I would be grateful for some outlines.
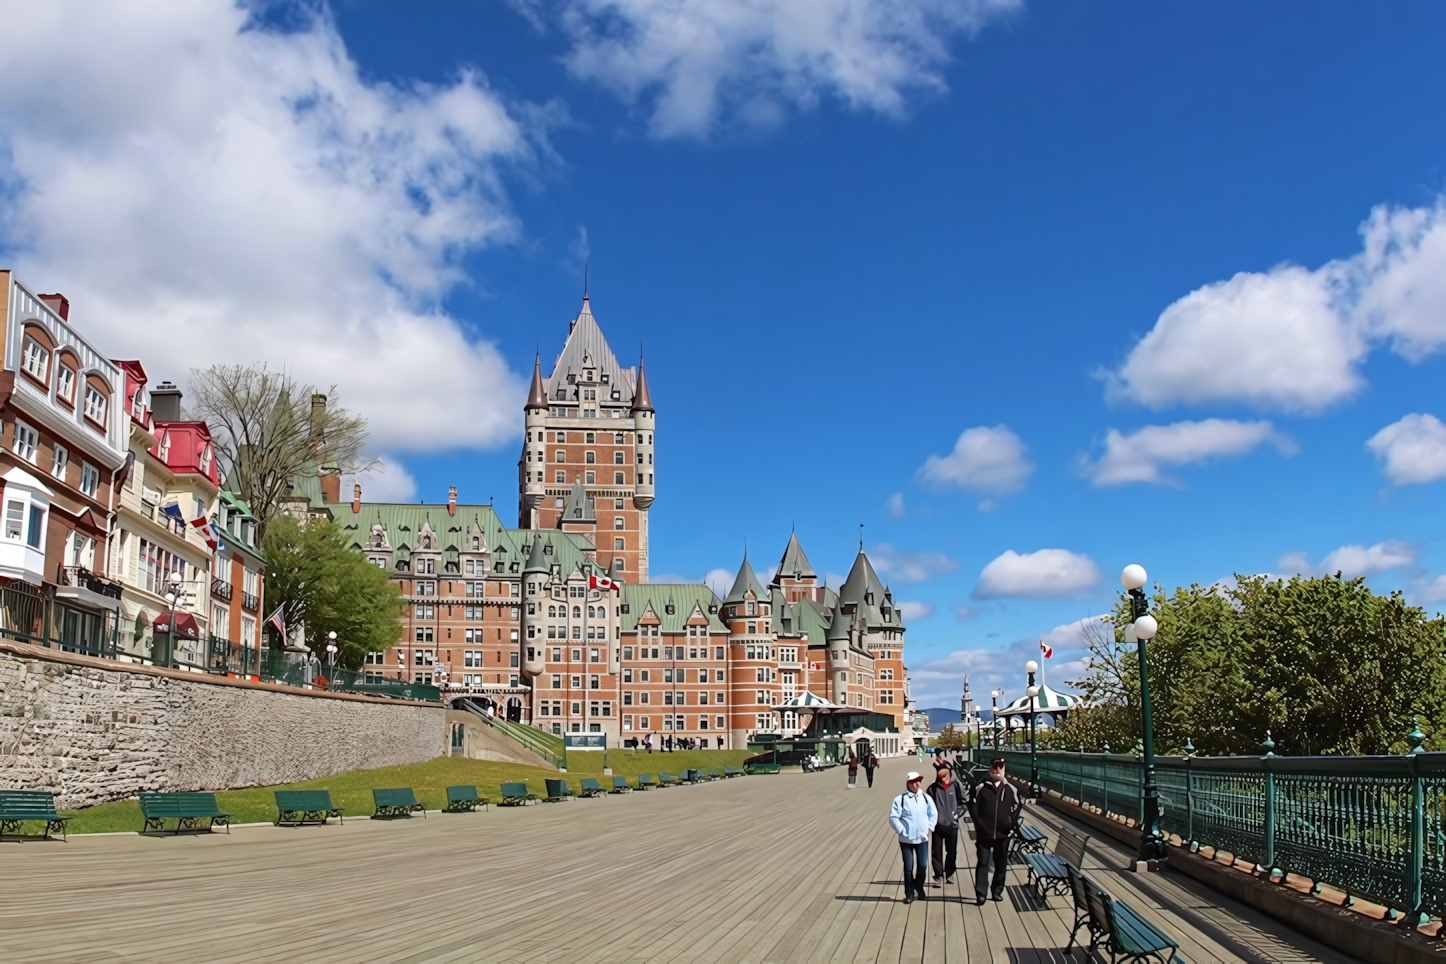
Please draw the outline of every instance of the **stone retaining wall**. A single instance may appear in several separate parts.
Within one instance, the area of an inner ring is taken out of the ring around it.
[[[422,762],[447,753],[448,730],[443,706],[340,694],[327,694],[97,659],[0,640],[0,788],[52,790],[60,807],[71,808],[127,798],[148,790],[215,790],[296,782],[359,769]]]

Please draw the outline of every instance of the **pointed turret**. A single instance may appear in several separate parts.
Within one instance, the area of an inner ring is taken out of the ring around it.
[[[642,411],[651,412],[655,411],[651,400],[646,378],[644,364],[640,354],[637,381],[633,401],[632,410],[636,412]]]
[[[746,592],[752,590],[755,600],[767,598],[761,585],[749,561],[745,555],[732,588],[727,597],[722,601],[725,605],[744,602]]]
[[[840,603],[852,603],[856,605],[864,626],[873,627],[882,625],[884,621],[881,611],[888,593],[866,555],[861,548],[845,582],[839,591]]]
[[[587,525],[595,525],[596,519],[594,500],[587,497],[586,492],[581,482],[575,482],[570,493],[562,514],[559,518],[558,527],[562,528],[570,524]]]
[[[540,368],[540,354],[535,357],[535,365],[528,399],[524,410],[543,409],[548,408],[547,394]]]
[[[544,551],[543,539],[540,534],[532,542],[527,558],[523,574],[540,573],[547,573],[550,569],[549,563]]]
[[[802,548],[795,531],[791,533],[784,553],[778,568],[775,580],[782,577],[790,577],[796,579],[816,578],[816,574]]]

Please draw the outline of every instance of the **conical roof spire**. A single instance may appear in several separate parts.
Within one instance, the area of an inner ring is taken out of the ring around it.
[[[794,531],[790,535],[786,548],[774,578],[774,585],[779,585],[779,579],[787,577],[802,578],[811,578],[816,577],[816,573],[813,569]]]
[[[548,409],[547,394],[543,382],[540,367],[540,354],[535,357],[535,365],[529,395],[525,409]]]
[[[651,412],[655,411],[650,396],[647,384],[643,360],[640,353],[637,383],[632,407],[634,411],[646,411]]]
[[[745,593],[751,589],[756,600],[767,598],[759,581],[745,554],[745,556],[732,588],[727,597],[723,600],[724,604],[743,602]]]

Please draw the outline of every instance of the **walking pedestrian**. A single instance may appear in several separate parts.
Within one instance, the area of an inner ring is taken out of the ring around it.
[[[953,779],[953,773],[947,762],[941,760],[936,770],[936,778],[926,791],[935,804],[938,812],[935,828],[931,840],[931,859],[933,875],[933,886],[938,887],[945,883],[952,883],[957,867],[958,815],[967,809],[967,798],[962,785]]]
[[[1005,759],[997,758],[991,761],[988,779],[974,787],[969,797],[969,810],[975,826],[977,866],[975,884],[976,904],[982,905],[988,892],[993,901],[1002,901],[1006,878],[1009,838],[1015,827],[1022,802],[1016,789],[1006,780]],[[990,877],[991,865],[993,870],[992,887]]]
[[[855,788],[859,765],[859,761],[856,755],[851,751],[847,761],[848,782],[846,787],[850,789]]]
[[[647,753],[651,754],[653,751],[653,734],[650,732],[645,738],[644,743]]]
[[[870,748],[863,761],[865,771],[868,785],[871,789],[873,783],[875,769],[879,766],[877,757]]]
[[[932,798],[920,791],[922,775],[911,770],[906,776],[906,790],[892,801],[890,813],[890,825],[898,837],[902,855],[905,895],[902,903],[908,904],[917,899],[926,899],[924,891],[929,837],[939,814]]]

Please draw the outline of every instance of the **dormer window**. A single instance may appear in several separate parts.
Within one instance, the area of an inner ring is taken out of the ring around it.
[[[87,385],[85,395],[85,416],[98,424],[104,425],[106,412],[106,400],[104,395],[93,386]]]
[[[570,385],[576,384],[577,379],[575,374],[568,374],[567,379],[567,383]]]
[[[476,536],[473,536],[471,541],[473,551],[480,551],[480,537]]]
[[[22,366],[25,371],[39,381],[46,383],[48,379],[48,369],[50,354],[49,350],[32,337],[27,336],[24,341],[22,352]]]
[[[867,592],[865,596],[865,603],[868,605],[874,605],[874,594],[871,592]]]
[[[57,366],[57,374],[56,391],[57,397],[73,405],[74,401],[75,370],[62,362]]]
[[[160,443],[157,448],[157,457],[163,462],[168,462],[171,439],[170,435],[168,431],[163,431],[161,437]]]
[[[209,475],[211,469],[213,458],[213,450],[211,445],[207,444],[202,450],[200,462],[200,472],[204,475]]]
[[[600,379],[603,384],[608,384],[610,381],[610,373],[605,372],[601,374],[601,379]]]
[[[139,421],[143,421],[145,408],[142,390],[143,386],[138,386],[132,398],[131,407],[132,417]]]

